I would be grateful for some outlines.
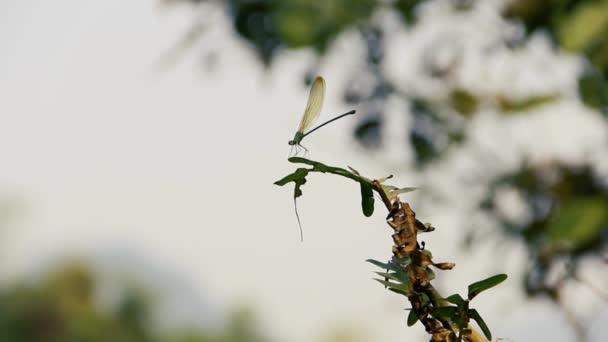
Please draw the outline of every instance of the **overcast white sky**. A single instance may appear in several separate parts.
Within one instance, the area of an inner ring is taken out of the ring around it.
[[[381,213],[369,219],[359,213],[359,188],[346,180],[314,175],[309,181],[298,204],[304,227],[305,243],[300,243],[289,188],[280,188],[271,184],[294,168],[284,159],[308,92],[299,82],[311,59],[306,51],[282,56],[271,73],[265,75],[248,50],[219,23],[200,45],[222,50],[215,69],[205,72],[197,49],[170,69],[157,68],[159,59],[189,26],[193,16],[186,11],[166,11],[154,1],[2,1],[0,5],[0,184],[0,195],[20,200],[20,211],[3,231],[0,265],[4,279],[13,279],[47,261],[67,254],[106,259],[106,267],[159,270],[158,287],[165,288],[173,282],[188,291],[170,293],[177,314],[203,311],[214,316],[244,301],[255,307],[267,332],[281,341],[311,341],[336,326],[352,327],[373,341],[424,339],[421,327],[408,328],[405,323],[405,303],[371,280],[373,268],[364,259],[388,259],[392,243]],[[510,285],[498,288],[490,298],[479,298],[478,306],[496,336],[527,342],[542,330],[545,341],[572,341],[572,335],[562,314],[542,301],[527,303],[524,311],[515,305],[523,303],[515,274]],[[454,260],[458,266],[441,285],[448,292],[465,291],[467,283],[506,270],[478,262],[492,255],[491,250],[465,255],[449,243],[458,235],[448,229],[457,214],[427,212],[423,219],[445,228],[427,239],[437,258]],[[349,129],[354,122],[343,121],[331,130],[322,131],[307,144],[314,158],[336,165],[350,165],[373,177],[399,172],[351,147]],[[329,85],[324,117],[347,109],[338,101],[343,79],[339,58],[328,59],[322,69]],[[503,266],[515,271],[522,260],[521,253],[513,252],[513,261]],[[184,310],[183,303],[209,303],[211,308]],[[397,173],[395,184],[412,185],[406,173]],[[419,195],[412,195],[414,209]]]

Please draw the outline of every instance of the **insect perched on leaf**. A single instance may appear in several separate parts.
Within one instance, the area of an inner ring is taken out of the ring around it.
[[[323,78],[319,76],[317,76],[312,84],[307,104],[298,129],[293,139],[288,142],[289,145],[296,147],[296,156],[299,151],[299,147],[303,148],[307,153],[309,151],[303,146],[301,144],[302,139],[311,133],[324,126],[347,115],[355,114],[355,109],[327,121],[312,129],[308,130],[317,119],[321,111],[323,103],[325,91],[325,82]]]

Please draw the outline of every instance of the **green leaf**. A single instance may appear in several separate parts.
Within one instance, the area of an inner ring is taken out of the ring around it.
[[[547,104],[557,101],[559,97],[555,95],[542,95],[538,96],[533,96],[524,100],[516,101],[505,99],[500,100],[499,103],[501,110],[506,113],[515,112],[524,112],[531,109]]]
[[[499,284],[508,278],[506,274],[499,274],[494,276],[493,276],[478,282],[473,283],[468,286],[468,299],[471,300],[480,293]]]
[[[426,306],[430,304],[432,304],[432,302],[430,298],[426,293],[422,292],[423,293],[418,293],[420,296],[420,298],[422,306]]]
[[[476,321],[479,326],[488,340],[492,340],[492,336],[490,331],[488,327],[478,312],[474,309],[470,309],[469,312],[469,316]]]
[[[361,201],[363,214],[367,217],[369,217],[373,214],[374,208],[374,202],[373,189],[371,184],[361,182]]]
[[[463,89],[454,89],[450,95],[450,99],[452,106],[457,112],[461,114],[466,118],[469,118],[477,111],[479,106],[479,102],[477,98],[471,93]]]
[[[309,170],[305,168],[298,168],[295,172],[274,183],[277,185],[282,186],[290,182],[294,182],[295,186],[294,191],[294,199],[299,197],[302,195],[301,186],[306,183],[306,177],[308,174]]]
[[[409,294],[409,286],[406,284],[400,284],[392,283],[392,282],[379,279],[373,279],[375,280],[382,284],[390,289],[395,289],[404,292],[406,295]]]
[[[378,189],[374,187],[373,181],[360,175],[359,172],[349,167],[352,171],[337,167],[329,166],[319,162],[299,157],[292,157],[287,160],[293,163],[305,164],[313,167],[309,169],[302,168],[278,181],[274,184],[283,185],[292,181],[296,184],[296,197],[301,196],[300,186],[304,184],[305,180],[304,178],[308,173],[313,172],[329,173],[352,179],[360,184],[361,198],[361,203],[363,214],[367,217],[371,216],[374,211],[374,191],[384,192],[384,189]],[[390,193],[396,194],[412,190],[412,188],[397,188],[390,185],[385,186],[395,190]],[[386,179],[391,178],[386,176]]]
[[[399,278],[396,273],[377,272],[376,272],[373,272],[380,276],[385,278],[403,283]]]
[[[562,17],[558,27],[557,37],[561,46],[568,51],[578,52],[582,52],[595,42],[605,34],[605,29],[608,24],[608,4],[604,1],[586,1],[587,3],[580,6],[566,15]]]
[[[287,159],[289,160],[287,161],[294,163],[298,163],[307,164],[313,166],[320,164],[322,165],[321,163],[310,160],[306,158],[298,157],[291,157]]]
[[[282,186],[285,185],[290,182],[295,182],[301,179],[306,177],[308,173],[308,169],[304,168],[298,168],[296,171],[273,183],[276,185]]]
[[[400,269],[397,265],[390,263],[385,263],[377,261],[372,259],[369,259],[365,261],[373,264],[385,270],[389,270],[397,272],[401,270]]]
[[[315,41],[316,25],[318,25],[318,21],[317,17],[310,6],[299,6],[298,11],[294,10],[282,10],[277,12],[274,17],[276,18],[276,23],[281,40],[290,48],[304,47],[314,45]]]
[[[407,257],[399,257],[393,256],[392,258],[392,262],[396,264],[403,265],[407,265],[411,263],[411,258]]]
[[[559,210],[554,210],[547,223],[546,233],[549,243],[559,249],[566,249],[572,251],[578,251],[598,241],[601,237],[602,232],[605,232],[608,221],[608,202],[605,197],[599,196],[577,196],[561,202]]]
[[[409,326],[413,326],[418,320],[419,319],[417,315],[413,309],[409,312],[407,319],[407,325]]]
[[[409,280],[406,273],[402,271],[393,273],[379,272],[373,272],[385,278],[391,279],[397,281],[401,283],[408,284]]]
[[[444,299],[447,301],[456,305],[460,307],[465,305],[465,300],[458,294],[454,294]]]
[[[393,288],[388,288],[389,291],[396,293],[400,295],[406,296],[407,298],[408,294],[408,293],[404,291],[395,289]]]
[[[579,80],[579,93],[583,102],[588,106],[592,107],[604,113],[604,115],[608,115],[608,80],[597,70],[595,70],[591,69],[582,74]]]
[[[371,183],[368,179],[348,170],[342,168],[330,166],[322,163],[304,158],[298,157],[292,157],[287,160],[293,163],[299,163],[309,165],[314,167],[308,171],[313,171],[325,173],[330,173],[350,178],[358,182],[363,183]]]
[[[402,17],[406,24],[412,24],[415,20],[415,8],[419,1],[417,0],[398,0],[393,3],[393,7],[394,5]]]
[[[457,317],[457,307],[451,306],[444,306],[440,307],[436,307],[432,309],[433,315],[435,317],[441,318],[445,318],[450,320],[455,321]]]

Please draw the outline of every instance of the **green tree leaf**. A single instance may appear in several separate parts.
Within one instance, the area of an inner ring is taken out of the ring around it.
[[[590,68],[579,78],[579,92],[582,100],[586,105],[596,109],[604,113],[604,115],[608,115],[608,82],[600,72]]]
[[[363,214],[367,217],[369,217],[373,214],[374,210],[374,202],[373,189],[371,184],[361,182],[361,202]]]
[[[452,321],[456,321],[457,317],[457,311],[458,313],[457,307],[451,306],[443,306],[439,307],[436,307],[432,309],[433,315],[435,317],[441,318],[448,319]]]
[[[493,276],[478,282],[473,283],[468,286],[468,299],[471,300],[480,293],[499,284],[508,278],[506,274],[499,274],[494,276]]]
[[[298,198],[302,195],[301,186],[305,184],[307,175],[309,170],[305,168],[299,168],[291,174],[286,176],[280,180],[275,182],[276,185],[282,186],[290,182],[294,182],[295,186],[294,191],[294,198]]]
[[[567,200],[561,203],[559,210],[555,210],[550,217],[547,223],[546,234],[550,244],[560,250],[578,251],[598,240],[608,224],[608,203],[605,197],[601,196],[579,196]]]
[[[392,260],[393,263],[401,265],[407,265],[411,263],[411,258],[407,257],[401,257],[393,256],[391,260]]]
[[[550,95],[544,95],[532,96],[528,98],[521,100],[517,101],[506,99],[499,99],[499,105],[502,111],[506,113],[519,112],[524,112],[535,108],[540,106],[555,102],[560,99],[558,96],[549,94]]]
[[[407,319],[407,325],[409,326],[413,326],[418,320],[419,319],[417,315],[413,309],[409,312]]]
[[[360,183],[361,197],[361,202],[363,214],[367,217],[371,216],[374,211],[374,190],[388,196],[390,195],[385,192],[384,188],[374,188],[374,181],[362,176],[356,171],[350,171],[343,168],[329,166],[319,162],[299,157],[292,157],[287,160],[293,163],[299,163],[313,166],[310,169],[300,168],[293,173],[274,183],[281,186],[293,181],[296,186],[294,196],[296,198],[302,195],[300,188],[306,181],[305,177],[311,172],[329,173],[348,178]],[[411,190],[411,188],[405,188],[401,189],[386,184],[387,187],[397,189],[398,192]]]
[[[447,301],[456,305],[460,307],[465,305],[465,300],[458,294],[454,294],[444,299]]]
[[[470,309],[469,312],[469,317],[476,321],[479,326],[488,340],[492,340],[492,336],[490,331],[488,327],[478,312],[474,309]]]
[[[372,259],[369,259],[365,261],[373,264],[383,269],[387,270],[396,271],[394,272],[400,271],[400,268],[396,265],[392,263],[385,263],[377,261]]]
[[[469,118],[478,110],[479,102],[475,96],[469,92],[463,89],[454,89],[450,95],[450,99],[452,106],[456,111],[464,116],[464,117]]]
[[[393,288],[388,288],[389,291],[396,293],[400,295],[408,297],[408,293],[404,291],[395,289]]]
[[[373,279],[375,280],[382,284],[390,289],[395,289],[400,291],[407,295],[409,295],[410,291],[409,290],[409,286],[406,284],[398,284],[387,281],[380,279]]]
[[[394,273],[378,272],[374,272],[377,274],[383,277],[397,281],[401,283],[406,284],[410,281],[409,280],[406,273],[400,270],[400,271]]]

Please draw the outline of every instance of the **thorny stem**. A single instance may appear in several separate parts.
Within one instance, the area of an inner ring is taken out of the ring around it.
[[[389,196],[379,180],[371,180],[361,176],[354,170],[349,171],[300,158],[289,158],[290,162],[303,163],[314,166],[310,169],[304,169],[306,174],[313,172],[330,173],[349,178],[362,184],[371,184],[373,191],[379,194],[388,212],[387,224],[393,228],[395,232],[392,236],[394,243],[392,251],[394,256],[401,258],[405,257],[411,260],[408,264],[401,266],[409,279],[407,283],[409,288],[407,297],[419,321],[424,325],[425,329],[432,337],[432,341],[439,342],[451,342],[460,341],[463,337],[466,342],[488,342],[488,340],[469,324],[470,333],[463,335],[457,323],[446,317],[436,317],[432,309],[450,305],[438,291],[430,284],[430,280],[427,274],[427,267],[431,265],[440,269],[451,269],[455,265],[451,263],[434,263],[429,255],[424,252],[417,240],[417,231],[431,231],[421,222],[415,218],[415,214],[407,202],[402,202],[398,196]],[[276,182],[277,185],[284,185],[289,182],[296,182],[296,192],[303,183],[298,183],[293,178],[298,175],[292,174]],[[429,304],[425,297],[431,300]],[[294,199],[298,197],[297,192]]]
[[[414,290],[412,295],[408,296],[411,306],[428,333],[433,334],[435,339],[435,333],[441,330],[447,330],[453,332],[455,336],[459,336],[459,330],[455,323],[444,319],[439,320],[431,315],[423,309],[420,293],[424,293],[435,307],[447,306],[448,302],[444,298],[430,283],[421,284],[418,280],[414,278],[415,283],[412,287]],[[373,180],[372,183],[374,189],[380,196],[390,216],[394,207],[378,180]],[[400,202],[406,214],[404,222],[407,225],[410,232],[416,232],[416,222],[415,215],[406,202]],[[464,339],[469,342],[489,342],[485,337],[477,332],[475,328],[469,324],[468,327],[472,332],[464,336]],[[418,251],[420,247],[416,240],[414,251]],[[451,341],[450,336],[445,336],[444,341]],[[400,201],[398,197],[395,202]]]
[[[381,184],[378,180],[373,180],[372,183],[373,186],[375,191],[379,194],[388,211],[390,212],[392,208],[392,204],[388,197],[387,196]]]

